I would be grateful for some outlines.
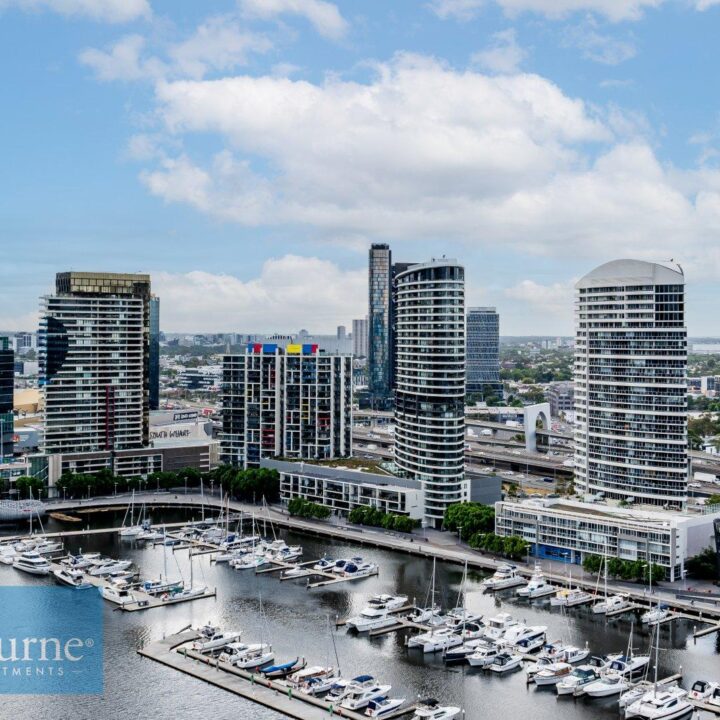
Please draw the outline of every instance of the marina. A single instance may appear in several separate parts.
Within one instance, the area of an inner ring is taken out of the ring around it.
[[[144,578],[164,576],[163,561],[176,561],[186,577],[191,561],[207,586],[218,589],[212,601],[167,603],[148,597],[150,607],[167,606],[152,613],[114,612],[119,606],[108,603],[107,632],[126,624],[121,618],[148,617],[139,643],[125,650],[123,666],[133,667],[125,653],[139,651],[138,657],[172,676],[189,697],[212,697],[219,719],[234,716],[223,695],[251,704],[253,718],[328,717],[328,704],[320,697],[317,704],[298,699],[294,689],[290,700],[284,680],[261,678],[260,674],[192,652],[189,634],[177,644],[185,653],[174,650],[178,626],[199,627],[209,621],[222,627],[242,629],[244,643],[270,642],[278,664],[299,657],[309,666],[316,663],[336,665],[328,656],[327,625],[332,625],[343,677],[356,677],[371,670],[383,687],[392,686],[391,697],[409,701],[396,708],[389,700],[384,717],[411,717],[412,702],[423,696],[437,697],[440,703],[464,708],[468,718],[480,692],[489,718],[502,718],[502,698],[509,693],[519,712],[529,703],[537,717],[550,717],[545,685],[526,684],[525,674],[514,662],[476,668],[464,660],[447,665],[444,651],[425,653],[406,647],[407,638],[433,631],[433,625],[408,619],[429,601],[422,600],[433,572],[432,560],[379,549],[359,548],[350,537],[341,543],[290,533],[273,541],[276,547],[302,547],[304,555],[295,562],[274,561],[245,573],[212,559],[222,550],[221,543],[183,537],[182,528],[189,524],[170,520],[166,536],[172,545],[159,541],[141,543],[118,538],[117,528],[93,528],[89,535],[62,536],[68,553],[87,552],[131,560]],[[519,595],[519,585],[484,593],[484,577],[469,569],[467,578],[455,565],[437,562],[437,603],[440,608],[458,609],[459,597],[464,595],[467,614],[458,615],[468,631],[458,642],[475,643],[471,626],[477,616],[481,626],[503,612],[512,617],[506,627],[547,628],[547,640],[574,640],[578,647],[587,642],[593,654],[620,651],[625,647],[630,619],[636,619],[636,648],[648,647],[650,627],[641,627],[637,614],[648,606],[628,607],[621,613],[597,616],[588,606],[553,608],[549,596],[533,599]],[[706,675],[717,662],[717,619],[676,612],[659,625],[664,653],[662,678],[680,674],[690,682],[700,678],[718,680]],[[577,699],[575,704],[564,702],[552,711],[554,718],[596,718],[617,715],[617,697],[605,700]],[[387,622],[360,633],[346,629],[346,620],[360,615],[372,600],[384,594],[403,603],[387,610]],[[366,575],[362,582],[348,582],[324,568],[315,571],[315,565],[330,558],[360,559],[380,572]],[[509,650],[525,667],[536,661],[536,651]],[[711,717],[719,708],[698,700],[697,710]],[[0,567],[0,583],[21,573]],[[307,584],[315,579],[324,584],[308,595]],[[274,683],[262,693],[257,678]],[[94,577],[92,583],[96,587],[108,583]],[[42,578],[28,578],[27,582],[51,582]],[[345,718],[356,711],[344,707]],[[183,685],[180,676],[195,685]],[[297,576],[284,577],[296,568]],[[53,569],[61,564],[54,558]]]

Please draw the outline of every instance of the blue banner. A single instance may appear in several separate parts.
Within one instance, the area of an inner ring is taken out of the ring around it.
[[[47,694],[103,694],[103,614],[102,599],[95,588],[82,590],[56,587],[0,587],[0,694]]]

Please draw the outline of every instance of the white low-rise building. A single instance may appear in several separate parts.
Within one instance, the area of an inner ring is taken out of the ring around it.
[[[347,514],[357,506],[371,506],[383,512],[406,515],[414,519],[421,519],[423,515],[423,490],[419,481],[346,468],[312,464],[305,462],[295,462],[261,459],[260,467],[277,470],[280,476],[280,499],[285,503],[296,497],[326,506],[336,513]]]
[[[603,504],[586,503],[564,499],[549,500],[528,500],[521,502],[503,501],[496,503],[496,534],[503,536],[517,535],[531,543],[530,553],[537,557],[579,564],[587,554],[604,555],[630,561],[650,561],[666,568],[670,581],[678,580],[683,576],[685,560],[714,545],[713,519],[720,515],[655,510],[631,509]]]

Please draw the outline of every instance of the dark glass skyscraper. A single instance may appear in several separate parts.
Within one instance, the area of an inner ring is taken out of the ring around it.
[[[369,390],[373,402],[382,405],[390,402],[392,395],[392,260],[391,251],[388,244],[372,244],[369,253],[369,317],[368,374]]]
[[[495,307],[477,307],[468,309],[466,321],[467,353],[467,394],[480,394],[484,398],[490,395],[502,398],[503,388],[499,372],[499,316]]]
[[[140,274],[73,272],[56,274],[56,294],[42,298],[39,340],[40,381],[45,397],[45,430],[43,448],[46,453],[68,453],[147,448],[149,441],[149,303],[151,295],[150,275]]]
[[[160,366],[160,299],[156,296],[152,296],[149,303],[149,410],[159,410],[159,388]]]
[[[11,457],[13,453],[13,438],[14,430],[13,407],[14,372],[14,353],[10,346],[8,338],[0,336],[0,460]]]

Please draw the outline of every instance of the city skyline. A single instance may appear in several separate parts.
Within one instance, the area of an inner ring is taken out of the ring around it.
[[[389,242],[399,257],[457,257],[467,268],[468,305],[497,305],[507,335],[572,334],[572,286],[586,269],[618,257],[680,262],[688,275],[689,334],[720,335],[720,319],[702,310],[717,303],[718,152],[717,103],[703,78],[720,56],[714,33],[720,11],[715,2],[577,0],[571,3],[518,0],[437,0],[384,4],[234,0],[201,3],[140,0],[124,3],[7,0],[1,4],[5,83],[11,98],[4,115],[3,153],[7,166],[1,199],[9,257],[0,327],[7,331],[35,326],[37,296],[47,293],[56,268],[152,273],[157,294],[167,299],[164,324],[169,331],[260,329],[250,322],[261,315],[269,328],[300,327],[309,316],[322,333],[363,314],[365,254],[371,242]]]

